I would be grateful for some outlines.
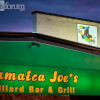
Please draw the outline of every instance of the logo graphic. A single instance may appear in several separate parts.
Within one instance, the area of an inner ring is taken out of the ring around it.
[[[2,0],[0,0],[0,11],[4,11],[4,1]]]
[[[86,25],[82,24],[77,24],[78,34],[78,42],[88,45],[93,46],[97,46],[97,27],[95,26]]]
[[[3,1],[5,0],[0,0],[0,11],[5,11],[7,9],[14,10],[25,11],[25,5],[23,4],[11,4],[8,2]]]

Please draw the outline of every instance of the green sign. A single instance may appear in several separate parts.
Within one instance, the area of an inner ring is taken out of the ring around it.
[[[53,68],[45,67],[33,66],[35,67],[27,66],[18,66],[8,65],[2,66],[1,64],[0,69],[0,93],[23,94],[47,94],[70,95],[100,95],[100,80],[99,75],[100,77],[100,72],[98,71],[80,70],[71,70],[60,68]]]
[[[44,94],[73,95],[100,95],[100,73],[99,68],[100,70],[100,64],[99,59],[100,61],[100,56],[97,56],[72,50],[62,48],[48,45],[39,43],[40,47],[35,46],[31,46],[32,42],[0,42],[0,93],[23,94]]]
[[[5,64],[9,65],[9,64],[13,65],[17,65],[34,66],[34,65],[44,67],[48,67],[46,66],[52,67],[56,67],[60,68],[61,67],[71,69],[94,69],[100,70],[100,56],[98,56],[81,52],[80,52],[73,50],[62,48],[45,44],[39,43],[40,47],[34,46],[33,47],[32,42],[0,42],[0,64]]]

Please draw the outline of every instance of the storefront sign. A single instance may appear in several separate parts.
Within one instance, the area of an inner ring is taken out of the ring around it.
[[[69,95],[100,95],[100,80],[99,75],[100,75],[99,71],[80,70],[75,70],[59,68],[60,69],[56,68],[50,67],[52,68],[45,67],[29,66],[19,66],[5,65],[0,65],[0,91],[1,95],[3,93],[20,94],[46,94]]]
[[[100,95],[100,56],[93,55],[85,53],[58,47],[40,43],[37,44],[41,45],[38,47],[34,45],[32,45],[32,42],[0,42],[0,93],[3,94],[51,94],[56,95],[54,94],[61,95]]]

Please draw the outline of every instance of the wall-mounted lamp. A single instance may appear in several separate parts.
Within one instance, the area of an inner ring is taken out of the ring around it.
[[[41,47],[40,46],[38,43],[34,42],[32,42],[33,47],[35,44],[37,47]]]

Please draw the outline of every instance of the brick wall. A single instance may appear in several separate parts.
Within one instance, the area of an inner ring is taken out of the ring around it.
[[[33,95],[19,94],[0,94],[0,100],[70,100],[68,95],[63,95],[65,96],[61,95]]]

